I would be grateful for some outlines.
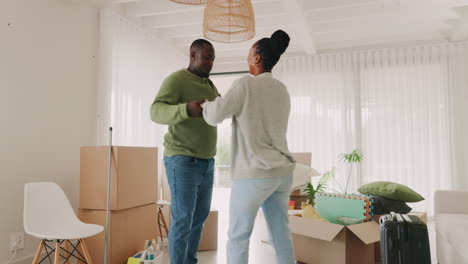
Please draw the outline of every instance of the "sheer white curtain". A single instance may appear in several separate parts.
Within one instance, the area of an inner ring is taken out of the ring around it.
[[[450,189],[452,186],[450,158],[451,160],[448,102],[447,56],[445,46],[408,49],[385,50],[376,52],[370,52],[362,56],[360,76],[361,81],[362,139],[362,149],[367,157],[363,163],[362,170],[362,177],[364,182],[368,182],[380,180],[391,180],[411,187],[420,193],[426,198],[426,202],[412,205],[416,209],[424,209],[433,205],[432,195],[435,189]]]
[[[150,107],[165,77],[171,73],[183,67],[186,62],[184,56],[175,49],[134,23],[108,9],[103,9],[100,13],[100,46],[97,103],[97,145],[108,145],[108,127],[113,126],[113,144],[121,146],[136,146],[159,147],[159,165],[160,171],[159,175],[163,175],[162,156],[163,140],[167,127],[153,123],[150,118]],[[163,177],[159,177],[160,186],[162,186]]]
[[[291,152],[312,152],[313,167],[323,172],[330,169],[334,164],[334,160],[338,154],[343,153],[355,146],[354,127],[355,126],[353,112],[354,97],[353,86],[355,79],[350,56],[345,55],[341,56],[327,56],[301,57],[285,59],[275,68],[274,76],[286,84],[290,93],[292,106],[288,131],[288,142]]]
[[[467,108],[459,101],[460,94],[466,96],[466,52],[468,48],[466,44],[459,44],[375,50],[283,59],[275,70],[275,75],[288,86],[293,102],[288,138],[291,151],[309,151],[313,153],[313,166],[321,171],[326,171],[339,162],[337,158],[339,154],[349,152],[355,148],[361,149],[365,159],[353,176],[352,187],[353,191],[362,184],[379,180],[395,181],[409,186],[422,194],[428,200],[413,205],[414,209],[432,211],[432,195],[435,189],[446,189],[455,188],[454,183],[462,180],[460,159],[466,161],[466,142],[459,132],[454,132],[466,127],[467,122],[463,110]],[[456,121],[462,118],[466,121],[463,125]],[[458,153],[453,147],[462,144],[465,148],[458,147]],[[458,100],[456,106],[450,103],[454,100]],[[344,185],[343,179],[338,176],[338,180]],[[343,169],[338,174],[343,175]]]
[[[468,190],[468,105],[468,44],[461,44],[455,45],[449,50],[449,68],[448,72],[449,76],[449,100],[451,121],[452,149],[453,187],[460,190]]]
[[[178,51],[142,28],[135,23],[124,18],[110,10],[104,8],[100,13],[100,41],[98,101],[98,120],[97,125],[98,139],[96,143],[106,145],[108,138],[107,130],[109,126],[113,126],[113,141],[115,145],[138,146],[156,146],[161,147],[166,127],[154,124],[150,119],[149,110],[161,83],[167,75],[183,67],[187,59]]]

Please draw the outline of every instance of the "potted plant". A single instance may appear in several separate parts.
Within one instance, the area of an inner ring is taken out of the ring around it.
[[[320,192],[331,191],[336,193],[347,194],[349,183],[352,173],[353,167],[358,164],[362,161],[363,157],[362,153],[357,148],[351,152],[342,154],[339,156],[341,161],[347,165],[347,169],[346,184],[344,188],[336,180],[335,176],[336,172],[334,167],[329,171],[323,174],[316,186],[311,182],[309,182],[304,190],[306,194],[304,197],[309,199],[309,200],[313,208],[315,205],[315,195]],[[340,191],[332,189],[327,186],[331,180],[335,180],[336,185],[338,185]]]
[[[312,207],[315,207],[315,194],[319,192],[324,192],[327,187],[328,182],[335,177],[335,168],[333,168],[333,169],[323,174],[319,181],[318,182],[316,187],[314,187],[313,183],[309,182],[304,190],[306,194],[305,197],[308,198]]]
[[[351,152],[352,153],[347,153],[340,155],[342,161],[346,164],[347,164],[348,171],[346,183],[344,191],[344,194],[347,194],[347,191],[353,167],[357,164],[358,164],[362,161],[363,157],[362,153],[357,149],[356,149]]]

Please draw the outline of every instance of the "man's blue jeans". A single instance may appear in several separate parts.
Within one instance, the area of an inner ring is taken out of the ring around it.
[[[171,208],[172,216],[169,233],[169,249],[171,264],[192,264],[197,263],[197,253],[203,228],[203,224],[209,214],[211,203],[213,186],[214,164],[214,159],[201,159],[193,157],[181,155],[175,155],[171,157],[164,156],[164,160],[168,181],[171,193]]]

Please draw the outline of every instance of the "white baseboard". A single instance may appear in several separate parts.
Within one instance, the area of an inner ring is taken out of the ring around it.
[[[32,263],[33,259],[34,259],[34,255],[30,255],[32,256],[28,256],[24,257],[14,260],[11,262],[9,263],[14,264],[28,264]]]
[[[33,262],[35,255],[29,255],[31,256],[27,256],[20,258],[15,258],[10,262],[7,264],[30,264]],[[73,258],[72,257],[69,261],[70,264],[74,264],[77,263],[77,260]],[[46,256],[46,253],[44,249],[41,254],[40,259],[41,259]],[[48,260],[44,260],[43,263],[49,263],[49,261]],[[54,257],[54,256],[52,253],[51,255],[52,261]]]
[[[31,264],[33,262],[35,255],[29,255],[31,256],[26,256],[21,258],[15,259],[10,262],[12,264]],[[46,256],[46,253],[42,251],[41,258]],[[47,262],[46,262],[44,263],[49,263]]]

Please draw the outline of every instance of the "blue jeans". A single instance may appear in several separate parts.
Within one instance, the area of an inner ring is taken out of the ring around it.
[[[235,180],[232,187],[230,205],[230,218],[227,249],[227,264],[247,264],[249,256],[249,242],[257,213],[261,205],[264,213],[270,235],[270,239],[275,251],[278,264],[294,264],[295,260],[291,234],[288,222],[288,204],[292,180],[292,176],[272,178],[260,179],[245,179]]]
[[[169,249],[171,264],[192,264],[197,263],[197,253],[203,228],[203,224],[209,214],[211,203],[213,186],[214,164],[214,159],[201,159],[193,157],[181,155],[175,155],[171,157],[164,156],[164,160],[168,181],[171,193],[171,216],[172,216],[169,233]]]

